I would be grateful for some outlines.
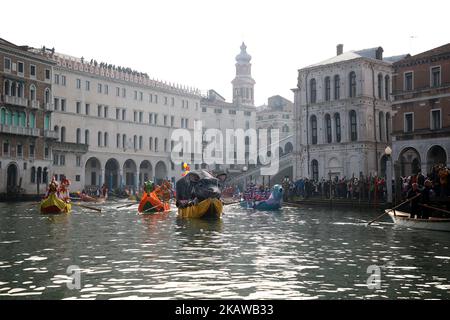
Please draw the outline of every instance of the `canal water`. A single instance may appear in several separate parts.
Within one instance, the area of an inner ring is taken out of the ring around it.
[[[337,210],[287,207],[278,212],[246,211],[235,205],[226,206],[222,221],[178,220],[175,212],[160,215],[136,216],[136,207],[116,209],[121,203],[109,202],[102,206],[102,214],[74,206],[72,214],[52,217],[39,215],[36,207],[25,204],[0,204],[0,299],[398,299],[402,298],[423,299],[450,299],[450,233],[405,229],[394,226],[386,219],[369,227],[365,225],[381,211]],[[78,282],[72,279],[79,279],[80,289],[73,288]]]

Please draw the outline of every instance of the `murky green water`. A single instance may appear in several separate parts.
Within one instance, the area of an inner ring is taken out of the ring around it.
[[[136,216],[136,207],[116,209],[120,203],[109,202],[102,206],[103,212],[99,213],[75,207],[71,215],[51,217],[43,216],[27,204],[0,204],[0,299],[67,299],[82,298],[99,299],[136,298],[159,299],[292,299],[427,298],[450,299],[450,233],[397,228],[387,222],[366,227],[366,223],[381,212],[318,209],[314,208],[286,208],[276,213],[246,211],[235,205],[227,206],[222,221],[178,220],[175,213],[150,216]],[[66,270],[71,264],[81,268],[80,281],[81,289],[69,289],[66,283],[72,283],[72,274]],[[369,289],[366,282],[374,270],[380,270],[380,288]]]

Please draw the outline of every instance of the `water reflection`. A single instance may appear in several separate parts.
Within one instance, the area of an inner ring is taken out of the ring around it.
[[[118,298],[175,299],[185,298],[294,299],[428,298],[450,299],[450,241],[447,233],[397,228],[386,221],[367,228],[366,223],[379,213],[366,211],[332,210],[313,208],[285,208],[276,212],[263,212],[243,209],[236,205],[227,206],[222,220],[179,219],[175,212],[138,216],[135,207],[117,209],[117,203],[105,203],[101,214],[75,207],[72,214],[57,216],[42,216],[34,209],[21,205],[0,204],[0,298],[59,299],[114,299]],[[69,290],[65,284],[71,280],[66,270],[69,265],[78,265],[82,273],[82,290]],[[377,265],[381,271],[381,288],[372,289],[367,288],[367,267]]]

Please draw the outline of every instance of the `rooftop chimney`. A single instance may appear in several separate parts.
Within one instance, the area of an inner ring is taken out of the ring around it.
[[[341,55],[343,52],[343,44],[338,44],[336,48],[337,50],[337,55]]]

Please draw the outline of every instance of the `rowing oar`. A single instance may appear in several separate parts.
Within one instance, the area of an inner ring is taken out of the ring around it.
[[[74,205],[84,208],[93,210],[99,212],[101,212],[101,209],[99,208],[92,207],[84,205],[83,205],[76,203],[71,203]]]
[[[444,213],[450,214],[450,211],[443,209],[431,206],[424,204],[419,204],[420,206],[434,210],[443,212]]]
[[[403,205],[411,201],[420,196],[422,195],[420,194],[418,194],[413,197],[410,197],[412,198],[406,200],[398,205],[386,211],[382,214],[377,217],[368,223],[367,226],[368,226],[374,222],[378,220],[382,217],[389,212],[394,210]]]
[[[117,209],[131,206],[136,204],[139,202],[134,202],[132,203],[128,203],[130,204],[123,205],[116,207]]]

